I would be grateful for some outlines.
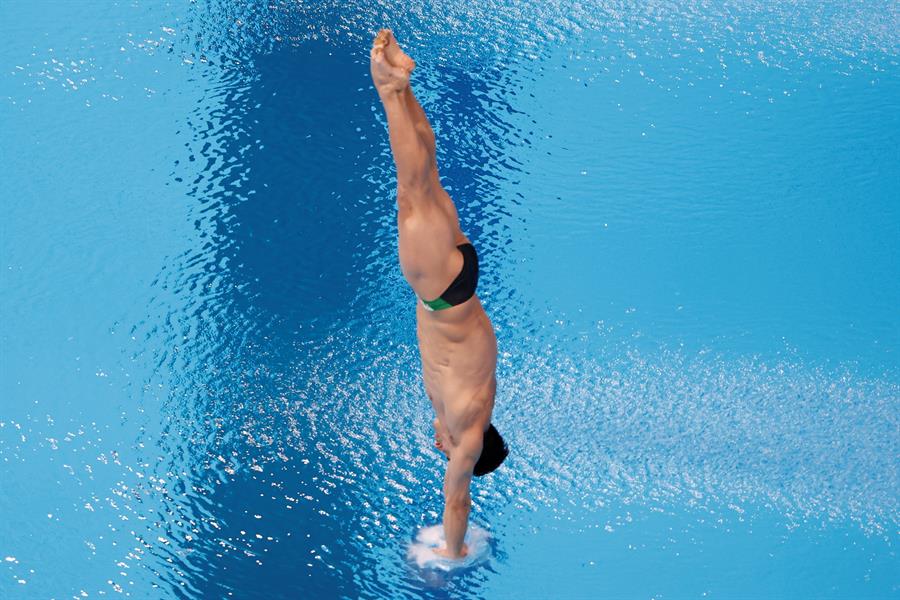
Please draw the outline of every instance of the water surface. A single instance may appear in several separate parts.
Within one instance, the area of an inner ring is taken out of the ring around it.
[[[885,598],[897,596],[898,436],[900,321],[900,89],[898,16],[895,4],[559,3],[401,4],[184,2],[96,4],[43,1],[0,5],[4,44],[0,54],[0,155],[4,156],[0,280],[0,597],[388,597]],[[482,258],[480,295],[497,329],[500,351],[496,422],[514,450],[505,468],[474,485],[472,520],[493,536],[490,563],[451,574],[416,569],[405,556],[419,529],[439,523],[442,461],[431,448],[429,407],[423,393],[414,332],[414,300],[397,267],[393,169],[382,112],[368,78],[368,44],[379,26],[392,26],[418,64],[412,83],[436,130],[441,175]]]

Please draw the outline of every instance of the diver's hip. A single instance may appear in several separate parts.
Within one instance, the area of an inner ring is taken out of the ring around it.
[[[417,335],[420,346],[425,345],[442,351],[447,354],[458,352],[496,352],[497,341],[493,326],[486,313],[478,305],[477,310],[471,312],[466,318],[458,320],[446,320],[433,318],[431,314],[420,310],[417,314]]]

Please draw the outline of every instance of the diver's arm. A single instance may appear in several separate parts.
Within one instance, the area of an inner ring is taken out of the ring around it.
[[[444,482],[445,505],[443,519],[447,556],[454,558],[463,557],[464,537],[466,532],[471,505],[470,485],[474,467],[481,453],[484,434],[473,427],[464,433],[451,451]]]

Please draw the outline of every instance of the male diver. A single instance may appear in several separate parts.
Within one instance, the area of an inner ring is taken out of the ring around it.
[[[387,117],[390,143],[396,168],[400,267],[416,296],[417,333],[426,392],[435,412],[435,445],[448,459],[443,488],[445,504],[443,522],[446,546],[435,551],[441,556],[456,559],[468,554],[464,539],[471,505],[470,486],[472,476],[482,476],[496,469],[509,454],[505,442],[491,423],[496,387],[495,375],[497,348],[493,327],[475,292],[478,278],[478,260],[474,247],[460,229],[455,205],[439,181],[434,133],[410,86],[410,75],[416,63],[402,51],[390,30],[382,29],[375,38],[370,55],[371,76]]]

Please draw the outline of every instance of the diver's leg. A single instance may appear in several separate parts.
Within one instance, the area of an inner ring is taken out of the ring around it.
[[[397,174],[397,196],[400,243],[400,259],[404,272],[414,289],[421,283],[431,277],[443,278],[448,265],[448,254],[451,261],[462,260],[461,254],[454,253],[457,224],[449,219],[441,204],[446,193],[441,187],[433,155],[416,125],[416,121],[405,96],[409,87],[409,71],[402,67],[391,65],[384,50],[383,30],[376,39],[372,52],[372,75],[387,117],[390,143]],[[434,297],[440,291],[426,295]]]
[[[371,55],[371,66],[373,79],[387,117],[391,150],[396,165],[398,189],[410,191],[424,190],[430,187],[434,179],[432,158],[417,128],[404,96],[409,86],[409,71],[390,65],[384,54],[384,42],[376,38]]]
[[[424,111],[413,93],[411,86],[405,89],[405,99],[408,109],[414,120],[416,129],[422,138],[431,156],[436,168],[436,140],[435,135]]]
[[[435,136],[424,111],[413,93],[411,86],[405,88],[404,99],[415,124],[416,130],[420,133],[434,160],[435,154]],[[392,65],[408,69],[410,73],[415,67],[415,61],[403,52],[398,42],[391,31],[386,29],[381,32],[385,43],[384,48],[385,56]]]
[[[432,176],[434,168],[432,156],[422,139],[409,112],[401,93],[390,92],[380,96],[388,122],[390,144],[396,168],[398,188],[408,191],[415,191],[429,186],[432,182]]]

